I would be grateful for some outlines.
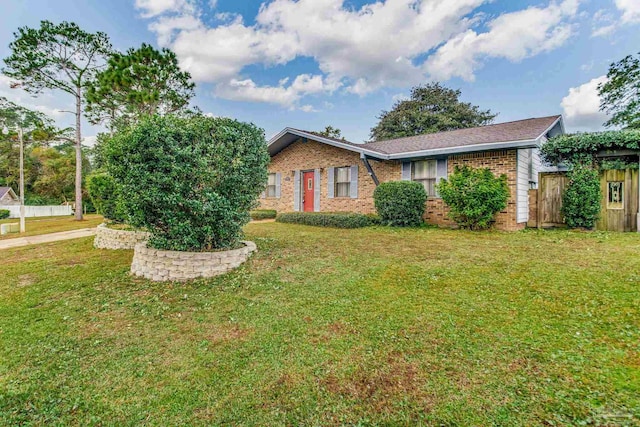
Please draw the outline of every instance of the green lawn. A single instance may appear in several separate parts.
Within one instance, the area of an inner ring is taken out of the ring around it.
[[[445,425],[479,426],[638,425],[640,421],[640,235],[530,230],[516,233],[477,233],[426,228],[409,230],[375,228],[350,230],[325,229],[275,223],[248,224],[247,236],[258,244],[259,252],[240,270],[219,278],[187,284],[153,283],[128,276],[132,251],[94,250],[90,238],[0,252],[3,270],[0,287],[0,425]]]
[[[103,222],[103,217],[96,214],[89,214],[84,216],[84,221],[76,221],[74,217],[70,216],[47,217],[27,218],[25,226],[26,230],[25,234],[16,233],[12,233],[0,236],[0,240],[5,239],[59,232],[85,228],[93,228]],[[0,224],[7,223],[19,223],[19,219],[15,218],[0,220]]]

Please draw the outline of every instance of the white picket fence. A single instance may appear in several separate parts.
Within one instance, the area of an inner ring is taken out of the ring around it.
[[[25,206],[25,217],[37,217],[60,216],[72,215],[73,211],[71,206],[62,206]],[[20,218],[20,205],[12,205],[6,206],[0,205],[0,209],[5,209],[10,211],[10,218]]]

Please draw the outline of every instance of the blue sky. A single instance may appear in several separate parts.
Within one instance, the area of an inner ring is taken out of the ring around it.
[[[358,0],[281,0],[263,1],[235,0],[140,0],[82,1],[6,0],[0,18],[0,56],[7,57],[12,34],[19,26],[37,26],[41,19],[74,21],[87,31],[106,31],[116,48],[123,50],[145,43],[172,48],[198,85],[194,103],[207,113],[253,122],[265,129],[267,138],[287,126],[319,131],[328,125],[340,128],[346,138],[355,142],[365,141],[381,110],[390,109],[396,100],[406,97],[412,85],[436,80],[462,91],[462,99],[499,113],[497,122],[563,113],[569,130],[599,130],[606,117],[598,111],[597,83],[604,81],[608,64],[640,50],[640,0],[551,0],[529,1],[507,0],[390,0],[377,2]],[[73,117],[57,111],[67,109],[72,101],[65,94],[49,93],[34,99],[18,90],[8,90],[8,79],[0,76],[0,95],[53,115],[60,124],[72,124]],[[99,126],[85,126],[84,134],[89,138],[102,130]]]

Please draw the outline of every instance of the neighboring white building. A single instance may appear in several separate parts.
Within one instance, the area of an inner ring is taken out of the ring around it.
[[[18,197],[11,187],[0,187],[0,206],[6,206],[19,205],[20,202]]]

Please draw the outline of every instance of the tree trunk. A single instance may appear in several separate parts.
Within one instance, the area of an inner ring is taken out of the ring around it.
[[[82,187],[82,157],[81,134],[81,113],[82,115],[81,106],[81,88],[78,86],[76,96],[76,127],[75,131],[76,143],[76,165],[75,188],[75,219],[79,221],[83,219]]]

